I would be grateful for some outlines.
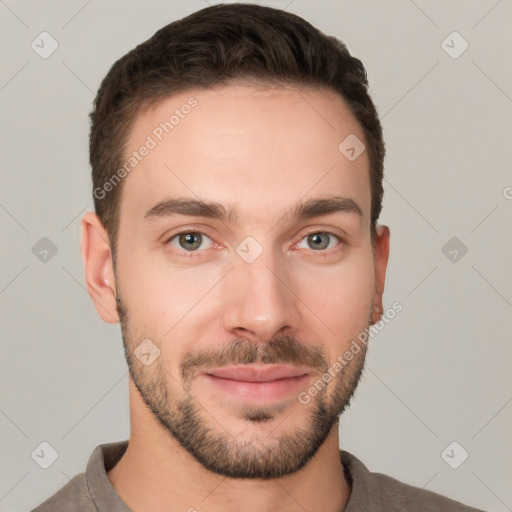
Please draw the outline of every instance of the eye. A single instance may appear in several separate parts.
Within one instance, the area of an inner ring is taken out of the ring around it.
[[[336,246],[336,241],[340,243],[340,238],[332,233],[326,232],[314,232],[310,233],[302,239],[298,246],[300,248],[304,248],[301,244],[305,241],[309,247],[305,247],[318,251],[326,249],[330,249]]]
[[[202,233],[194,231],[186,231],[175,234],[166,242],[176,248],[186,250],[184,251],[190,252],[197,251],[201,246],[205,242],[207,246],[201,248],[207,249],[212,247],[213,241],[207,236]]]

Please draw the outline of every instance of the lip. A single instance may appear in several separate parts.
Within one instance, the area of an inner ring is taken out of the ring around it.
[[[238,366],[224,367],[204,372],[208,375],[211,375],[215,377],[237,381],[260,383],[275,381],[281,379],[301,377],[308,374],[308,369],[303,367],[299,367],[287,365],[242,365]]]
[[[260,404],[279,401],[287,399],[291,396],[296,396],[305,385],[310,376],[307,368],[285,365],[251,365],[249,366],[236,366],[213,369],[203,373],[203,376],[215,390],[229,395],[239,401]]]

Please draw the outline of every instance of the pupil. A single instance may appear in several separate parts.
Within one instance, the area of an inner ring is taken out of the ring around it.
[[[328,238],[325,233],[315,233],[317,234],[310,235],[309,238],[310,242],[312,242],[314,250],[315,249],[323,249],[327,247],[329,242],[328,243]],[[323,242],[322,240],[322,235],[324,238]]]
[[[187,233],[181,236],[182,247],[183,245],[187,246],[183,248],[193,249],[197,249],[200,246],[201,242],[201,236],[197,233]],[[196,239],[196,241],[193,240]]]

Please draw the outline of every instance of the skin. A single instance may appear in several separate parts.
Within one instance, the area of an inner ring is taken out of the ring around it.
[[[131,434],[126,454],[107,475],[123,501],[136,512],[155,510],[264,511],[338,511],[344,508],[351,493],[339,457],[338,417],[351,398],[364,364],[365,350],[361,350],[307,405],[299,402],[296,391],[285,398],[251,403],[211,386],[201,369],[249,361],[249,354],[275,362],[290,362],[295,358],[310,370],[300,390],[308,390],[371,322],[380,318],[389,246],[389,228],[381,225],[371,246],[369,161],[366,151],[351,162],[337,148],[350,133],[365,141],[364,133],[342,98],[330,90],[252,87],[232,84],[209,90],[190,90],[163,100],[137,116],[125,148],[126,156],[140,147],[155,128],[193,95],[199,103],[124,179],[115,273],[108,236],[97,216],[90,211],[83,216],[81,247],[88,290],[103,321],[121,324],[130,373],[129,388]],[[213,201],[239,210],[238,220],[226,221],[205,217],[177,215],[147,219],[143,215],[160,201],[176,196]],[[197,407],[193,417],[202,433],[219,442],[217,452],[204,448],[204,457],[223,467],[210,469],[179,442],[167,426],[180,427],[179,403]],[[352,197],[362,213],[338,212],[297,221],[285,216],[298,202],[334,196]],[[221,471],[233,470],[238,456],[242,463],[264,461],[284,475],[272,478],[232,478]],[[282,448],[282,439],[295,440],[292,450],[319,440],[315,453],[296,452],[302,462],[292,468]],[[133,354],[143,339],[150,339],[161,352],[152,364],[145,367]],[[247,236],[256,240],[263,252],[250,264],[235,249]],[[204,234],[201,247],[193,252],[175,233],[184,229]],[[204,365],[190,365],[185,376],[180,364],[193,354],[205,355]],[[329,244],[318,250],[307,234],[329,232],[336,236],[319,238]],[[333,420],[331,425],[312,426],[311,421],[317,410]],[[320,429],[328,429],[319,441]]]

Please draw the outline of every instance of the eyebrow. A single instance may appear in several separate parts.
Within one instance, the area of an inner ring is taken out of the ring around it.
[[[233,223],[239,219],[239,212],[233,204],[227,211],[223,204],[191,198],[171,198],[159,202],[145,213],[143,219],[148,221],[159,218],[165,218],[176,214],[181,215],[205,217]],[[362,210],[356,201],[349,197],[336,196],[332,197],[310,199],[305,202],[297,204],[281,218],[288,220],[299,221],[319,216],[323,216],[338,213],[356,214],[359,218],[363,216]]]

